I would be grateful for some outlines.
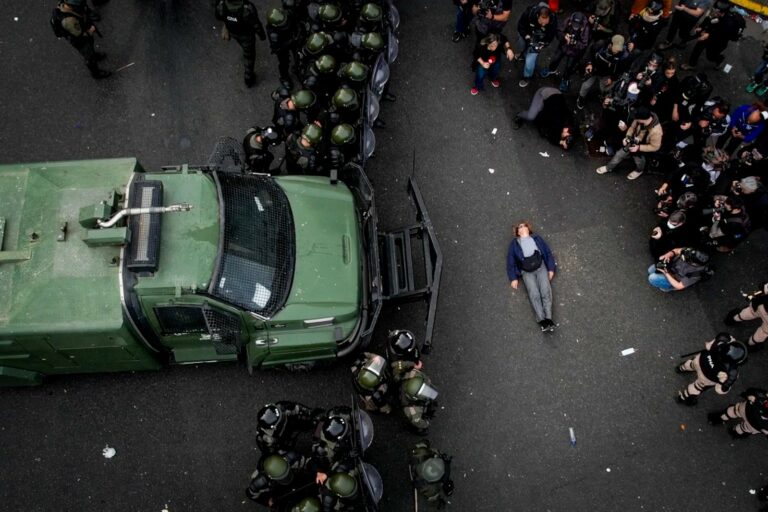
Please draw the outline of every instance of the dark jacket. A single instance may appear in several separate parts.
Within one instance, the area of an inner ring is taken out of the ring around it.
[[[524,258],[522,249],[515,236],[509,245],[507,259],[507,272],[509,281],[519,280],[522,275],[522,271],[520,267]],[[531,236],[535,242],[538,249],[542,257],[543,262],[548,271],[556,272],[556,263],[553,255],[547,243],[538,234],[532,234]]]
[[[558,25],[555,13],[550,13],[549,23],[543,28],[538,22],[538,14],[542,8],[547,7],[546,3],[542,2],[525,9],[518,22],[518,32],[521,38],[526,39],[526,48],[531,46],[543,48],[551,43],[557,35],[558,31]]]
[[[613,54],[610,49],[610,41],[601,41],[592,46],[592,51],[587,53],[587,57],[585,60],[585,65],[592,64],[593,68],[592,74],[598,77],[610,77],[615,80],[628,68],[631,61],[629,52],[623,50],[617,54]]]
[[[541,136],[545,138],[553,144],[559,146],[561,139],[562,130],[566,127],[570,127],[572,132],[575,132],[575,123],[571,113],[572,109],[568,106],[563,94],[553,94],[544,101],[542,110],[535,119],[535,123]]]

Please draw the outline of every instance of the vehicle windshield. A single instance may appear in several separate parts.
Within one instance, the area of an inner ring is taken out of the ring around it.
[[[294,226],[290,205],[282,189],[270,177],[219,173],[217,177],[220,186],[224,214],[222,219],[224,228],[219,265],[209,291],[212,295],[268,318],[272,316],[283,307],[290,289],[295,262],[295,243]]]

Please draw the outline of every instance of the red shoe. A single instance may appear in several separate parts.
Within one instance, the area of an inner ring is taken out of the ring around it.
[[[470,94],[474,96],[479,94],[480,91],[479,90],[477,87],[472,87],[470,91]]]
[[[494,88],[496,88],[500,87],[500,80],[496,79],[497,80],[491,80],[491,83]]]

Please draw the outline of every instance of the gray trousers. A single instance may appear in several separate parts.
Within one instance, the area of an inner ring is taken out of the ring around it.
[[[542,264],[535,272],[530,272],[522,271],[522,279],[525,285],[529,299],[535,313],[537,322],[552,318],[552,293],[546,265]]]
[[[606,166],[609,171],[613,171],[622,161],[631,156],[638,170],[643,171],[645,170],[646,160],[644,156],[640,152],[634,153],[629,152],[619,149],[614,155],[610,161]]]
[[[562,94],[557,88],[551,87],[540,87],[535,93],[528,110],[521,112],[518,117],[528,121],[534,121],[543,108],[544,101],[555,94]]]
[[[602,94],[606,93],[612,85],[612,83],[609,84],[608,81],[611,77],[598,77],[594,75],[591,75],[581,83],[579,94],[579,97],[586,98],[586,97],[596,82],[599,84],[599,89]]]

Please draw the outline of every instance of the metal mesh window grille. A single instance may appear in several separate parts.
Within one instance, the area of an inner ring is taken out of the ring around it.
[[[290,290],[295,260],[295,240],[294,227],[290,205],[284,193],[271,177],[219,173],[217,177],[221,188],[224,211],[224,237],[220,263],[210,291],[215,296],[265,317],[271,317],[283,306]]]
[[[201,307],[197,306],[165,306],[154,308],[161,327],[161,335],[166,336],[183,334],[204,333],[208,333],[208,329],[204,315]]]
[[[211,341],[215,349],[218,354],[237,353],[238,349],[241,345],[241,325],[240,321],[236,316],[206,307],[204,307],[203,311],[208,330],[211,336]]]

